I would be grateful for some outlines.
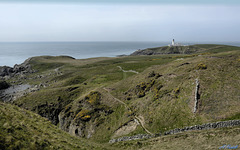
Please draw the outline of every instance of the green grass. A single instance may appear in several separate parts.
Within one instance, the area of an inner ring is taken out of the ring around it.
[[[71,85],[80,84],[84,82],[85,80],[86,82],[86,79],[80,76],[75,76],[75,77],[68,79],[65,84],[66,86]]]
[[[175,46],[171,47],[167,46],[152,48],[148,48],[142,51],[146,53],[153,53],[153,55],[160,54],[191,54],[208,53],[216,53],[228,51],[239,50],[239,47],[233,46],[222,45],[210,44],[196,44],[198,45],[180,46]],[[138,54],[138,52],[136,52],[132,54],[135,55],[143,55],[143,53]]]
[[[240,118],[240,113],[237,113],[233,115],[225,118],[224,117],[223,121],[228,120],[239,120]]]
[[[9,104],[0,103],[0,145],[1,149],[47,149],[45,150],[54,149],[67,149],[71,150],[76,149],[108,149],[106,145],[105,148],[101,145],[96,144],[87,140],[75,137],[59,129],[55,126],[51,124],[48,120],[43,118],[38,115],[31,112]]]
[[[79,60],[66,57],[37,57],[32,60],[32,65],[40,71],[28,76],[31,77],[20,81],[25,83],[38,84],[42,82],[47,82],[50,86],[28,94],[18,99],[14,103],[21,107],[40,113],[45,109],[51,111],[57,109],[63,113],[67,105],[72,107],[64,113],[71,112],[77,114],[83,109],[91,110],[91,117],[85,125],[87,130],[93,125],[94,129],[94,133],[90,139],[102,143],[108,142],[120,126],[132,119],[132,117],[127,109],[102,88],[106,87],[112,95],[125,102],[131,109],[132,113],[144,119],[145,127],[152,132],[156,133],[176,128],[209,122],[239,118],[239,109],[240,105],[239,100],[240,78],[238,74],[240,73],[239,64],[240,52],[237,47],[218,45],[194,45],[199,51],[195,54],[184,55],[178,54],[146,56],[134,56],[110,58],[98,58]],[[92,91],[97,91],[101,94],[101,98],[100,102],[93,106],[88,104],[84,98]],[[193,113],[195,84],[197,77],[200,83],[200,92],[199,108],[196,114]],[[137,86],[142,82],[146,83],[147,90],[143,89],[144,95],[140,99],[137,95]],[[125,70],[134,70],[139,72],[139,74],[122,72],[117,66],[121,66]],[[135,131],[128,134],[131,135],[145,132],[138,127]],[[98,111],[104,106],[113,112],[107,114],[104,110]],[[36,110],[37,106],[45,105],[50,108],[43,108],[39,111]],[[40,79],[34,79],[34,76],[43,74],[46,75]],[[153,71],[161,76],[148,77]],[[59,74],[48,74],[55,71],[59,67]],[[149,84],[152,80],[156,81],[150,87]],[[199,68],[199,64],[204,66]],[[15,80],[19,81],[18,79],[10,79]]]

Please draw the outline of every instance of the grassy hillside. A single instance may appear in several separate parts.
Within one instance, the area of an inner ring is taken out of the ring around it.
[[[240,83],[240,48],[238,47],[219,45],[193,45],[198,51],[194,54],[175,54],[143,56],[133,56],[110,58],[96,58],[79,60],[64,56],[55,57],[45,56],[32,58],[30,62],[32,66],[37,72],[10,79],[6,82],[28,84],[39,87],[38,90],[28,93],[14,101],[13,103],[19,106],[37,113],[44,117],[48,118],[53,124],[68,132],[73,135],[90,139],[97,142],[106,143],[112,138],[146,132],[143,126],[152,133],[159,133],[170,129],[222,120],[239,119],[240,115],[239,107],[240,107],[239,95]],[[193,114],[196,80],[199,79],[199,100],[197,112]]]
[[[45,150],[54,149],[67,149],[71,150],[76,149],[108,149],[105,147],[95,144],[92,142],[72,136],[69,134],[59,129],[55,126],[51,124],[51,122],[46,119],[41,117],[38,115],[31,112],[9,104],[0,103],[0,145],[1,149],[41,149],[47,149]]]
[[[180,46],[174,46],[170,47],[168,46],[152,48],[148,48],[143,50],[141,50],[136,51],[130,55],[136,56],[134,55],[151,55],[168,54],[186,54],[203,53],[210,53],[208,52],[214,53],[227,51],[234,50],[238,50],[239,48],[235,46],[220,45],[210,44],[200,44],[196,45]]]

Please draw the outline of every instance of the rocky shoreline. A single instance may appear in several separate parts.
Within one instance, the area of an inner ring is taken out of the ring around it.
[[[19,64],[14,65],[14,67],[4,66],[0,66],[0,79],[9,79],[11,77],[18,76],[16,75],[21,75],[29,73],[33,73],[35,72],[32,68],[29,62],[30,62],[32,58],[28,58],[28,59],[23,62],[24,63],[17,65]]]
[[[5,102],[9,102],[15,100],[20,97],[25,95],[28,93],[36,91],[42,86],[40,85],[30,85],[26,83],[21,83],[22,79],[26,79],[26,75],[29,74],[35,73],[36,71],[31,68],[30,61],[33,59],[31,58],[26,59],[23,63],[18,65],[19,64],[14,65],[14,67],[4,66],[0,66],[0,99]],[[18,77],[17,82],[14,80],[15,81],[6,82],[10,79],[16,78],[14,77]],[[19,84],[18,82],[19,80]]]

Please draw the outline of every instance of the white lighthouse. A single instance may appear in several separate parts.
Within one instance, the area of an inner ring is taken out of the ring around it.
[[[173,39],[171,44],[167,45],[170,47],[175,46],[186,46],[181,44],[182,43],[175,43],[175,40]]]
[[[175,40],[173,38],[172,42],[172,46],[175,46]]]

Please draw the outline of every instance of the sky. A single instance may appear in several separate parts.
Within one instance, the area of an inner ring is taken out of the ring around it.
[[[190,42],[194,41],[201,42],[207,41],[218,42],[240,42],[240,0],[203,0],[199,1],[181,0],[95,0],[44,0],[38,1],[24,0],[0,0],[0,42],[34,42],[38,41],[42,42],[49,41],[168,41],[174,38],[179,41]]]

